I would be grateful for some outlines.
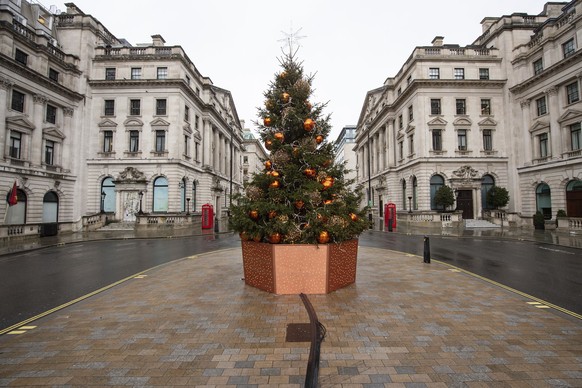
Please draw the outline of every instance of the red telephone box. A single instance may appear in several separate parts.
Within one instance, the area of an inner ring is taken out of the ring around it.
[[[204,204],[202,207],[202,215],[201,219],[202,229],[212,229],[213,227],[214,217],[213,206],[210,204]]]
[[[390,202],[385,205],[384,211],[384,215],[385,227],[389,228],[396,228],[397,223],[396,216],[396,206],[394,203]],[[391,220],[392,224],[390,226],[389,223]]]

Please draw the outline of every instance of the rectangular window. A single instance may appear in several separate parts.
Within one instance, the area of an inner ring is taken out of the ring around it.
[[[400,96],[402,92],[402,89],[400,88],[399,87],[397,92],[398,96]]]
[[[543,97],[536,99],[537,116],[541,116],[547,114],[547,110],[546,99],[544,95]]]
[[[489,69],[487,68],[480,68],[479,71],[479,79],[482,80],[489,80],[490,78],[489,73]]]
[[[163,130],[156,130],[156,133],[155,152],[161,153],[165,151],[165,131]]]
[[[408,137],[409,141],[408,143],[409,145],[409,155],[412,155],[414,152],[414,136],[412,135]]]
[[[441,113],[441,100],[439,99],[431,99],[431,115],[440,115]]]
[[[460,151],[464,151],[467,150],[467,131],[465,130],[459,130],[457,131],[458,143],[458,148]]]
[[[167,113],[167,100],[165,99],[156,99],[156,115],[160,116],[161,115],[166,115]]]
[[[199,130],[199,116],[197,115],[195,115],[195,123],[194,123],[196,131],[197,130]]]
[[[399,159],[402,160],[403,158],[403,141],[401,141],[397,144],[399,144]]]
[[[189,156],[190,148],[189,143],[190,145],[190,137],[186,135],[184,137],[184,154],[187,156]]]
[[[45,156],[44,161],[46,165],[53,165],[54,163],[54,152],[55,144],[53,141],[47,140],[45,142]]]
[[[20,63],[24,65],[27,65],[28,58],[28,54],[27,54],[22,51],[18,49],[16,49],[15,52],[15,60]]]
[[[481,115],[491,115],[491,100],[489,99],[481,99]]]
[[[138,99],[131,99],[130,102],[130,115],[136,116],[141,114],[141,101]]]
[[[157,70],[157,79],[167,79],[168,77],[168,68],[166,67],[158,67]]]
[[[543,70],[543,59],[541,58],[533,62],[534,75],[536,75],[540,74]]]
[[[403,129],[403,117],[401,113],[398,117],[398,127],[399,129]]]
[[[414,117],[413,112],[413,105],[410,105],[408,108],[408,118],[409,122],[413,121]]]
[[[11,109],[16,111],[23,112],[24,112],[25,94],[22,93],[16,90],[13,90],[12,93]]]
[[[483,131],[483,149],[486,151],[490,151],[493,149],[492,142],[492,130],[486,129],[484,130]]]
[[[198,161],[199,161],[199,151],[200,145],[197,141],[195,144],[195,160]]]
[[[115,100],[105,100],[104,103],[104,116],[114,116],[115,114]]]
[[[46,114],[45,121],[49,123],[55,124],[56,122],[56,120],[57,108],[51,105],[47,104],[46,109]]]
[[[459,115],[465,115],[466,113],[466,100],[464,99],[456,99],[456,114]]]
[[[141,68],[131,68],[131,78],[132,80],[136,80],[141,79]]]
[[[577,123],[570,126],[571,136],[571,145],[572,151],[580,150],[582,147],[581,127],[581,123]]]
[[[21,155],[22,135],[20,132],[12,131],[10,133],[10,141],[9,154],[11,158],[20,159]]]
[[[464,68],[455,68],[454,71],[454,79],[459,80],[461,80],[465,78],[464,72]]]
[[[50,68],[49,71],[49,79],[51,79],[53,81],[58,83],[59,81],[59,72],[54,69]]]
[[[190,86],[191,80],[189,76],[187,74],[186,76],[186,82],[188,85],[189,86]]]
[[[440,72],[439,68],[429,68],[429,79],[439,79],[440,77]]]
[[[442,151],[442,130],[438,129],[434,129],[436,130],[432,130],[432,147],[434,151]]]
[[[186,104],[185,108],[184,119],[186,122],[189,122],[189,118],[190,116],[189,112],[189,108]]]
[[[409,84],[413,81],[412,80],[411,76],[408,76],[407,79],[407,85],[411,85]]]
[[[137,130],[133,130],[129,131],[129,152],[130,152],[134,153],[139,152],[139,131]]]
[[[107,130],[108,131],[103,131],[103,152],[108,153],[113,151],[113,131]]]
[[[247,164],[248,162],[248,156],[243,156],[243,163]]]
[[[580,100],[579,89],[577,81],[572,83],[567,85],[566,84],[567,100],[568,104],[571,104]]]
[[[105,71],[105,79],[108,80],[115,80],[116,78],[116,68],[106,68]]]
[[[539,135],[539,146],[540,158],[544,158],[548,156],[548,134],[546,133],[542,133],[544,134]]]
[[[575,51],[574,40],[575,39],[571,38],[562,45],[564,58],[566,58],[573,54]]]

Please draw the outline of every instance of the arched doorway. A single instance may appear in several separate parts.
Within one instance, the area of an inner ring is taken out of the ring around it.
[[[116,210],[116,199],[115,184],[112,177],[108,177],[103,179],[101,187],[101,197],[103,202],[101,211],[109,213],[114,213]]]
[[[440,175],[435,175],[431,177],[430,182],[430,202],[431,210],[444,210],[444,207],[441,205],[437,205],[435,201],[435,195],[438,190],[443,186],[444,186],[444,178]]]
[[[567,213],[567,217],[582,217],[582,181],[578,180],[572,180],[567,184],[566,191]]]
[[[161,176],[161,177],[156,178],[153,184],[154,185],[153,192],[153,212],[168,212],[168,182],[166,178]]]
[[[545,183],[540,183],[536,188],[536,210],[542,213],[545,219],[552,219],[551,196],[551,191],[549,186]]]
[[[494,178],[490,175],[489,176],[488,174],[483,176],[481,183],[481,196],[482,210],[486,210],[494,208],[488,204],[487,201],[487,194],[489,191],[495,184]]]
[[[53,191],[49,191],[44,195],[43,202],[43,208],[42,223],[58,223],[58,216],[59,202],[58,195]]]

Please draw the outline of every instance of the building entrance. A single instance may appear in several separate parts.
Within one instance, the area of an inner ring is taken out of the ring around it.
[[[462,219],[473,219],[473,201],[472,190],[460,190],[456,193],[458,194],[457,199],[457,210],[462,210]]]

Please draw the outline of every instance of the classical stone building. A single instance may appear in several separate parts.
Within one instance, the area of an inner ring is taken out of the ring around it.
[[[71,3],[66,4],[66,12],[60,13],[23,0],[0,0],[0,102],[4,108],[0,110],[0,189],[8,194],[16,181],[18,188],[18,204],[8,207],[6,201],[0,201],[0,216],[10,225],[58,224],[61,231],[81,229],[83,218],[100,212],[115,220],[133,222],[138,214],[183,214],[200,211],[202,204],[211,203],[219,217],[225,215],[231,193],[239,190],[242,184],[243,135],[231,92],[214,85],[209,78],[201,74],[180,46],[168,46],[161,35],[153,35],[151,43],[132,45],[109,32],[100,22]],[[20,234],[21,230],[9,230],[9,234]]]
[[[483,34],[468,46],[445,44],[443,37],[437,36],[430,46],[417,47],[395,77],[388,78],[383,86],[368,92],[357,125],[356,151],[358,160],[358,179],[360,183],[370,182],[370,198],[375,216],[382,215],[381,203],[395,202],[399,211],[429,214],[441,210],[434,200],[434,194],[443,184],[451,187],[457,196],[455,208],[463,212],[463,218],[483,218],[490,215],[490,207],[486,200],[486,193],[494,184],[508,189],[511,199],[506,209],[516,224],[530,225],[532,215],[539,210],[548,218],[555,217],[558,209],[567,209],[570,217],[582,217],[581,187],[582,167],[580,124],[582,117],[582,103],[580,99],[580,85],[582,74],[582,0],[566,3],[547,3],[539,16],[520,13],[482,20]]]
[[[348,169],[348,173],[345,176],[346,179],[352,179],[355,181],[357,175],[356,172],[356,156],[353,151],[353,148],[355,144],[356,132],[356,125],[350,125],[343,127],[335,141],[335,163],[344,163],[346,168]],[[355,183],[350,186],[353,190],[355,187]]]

